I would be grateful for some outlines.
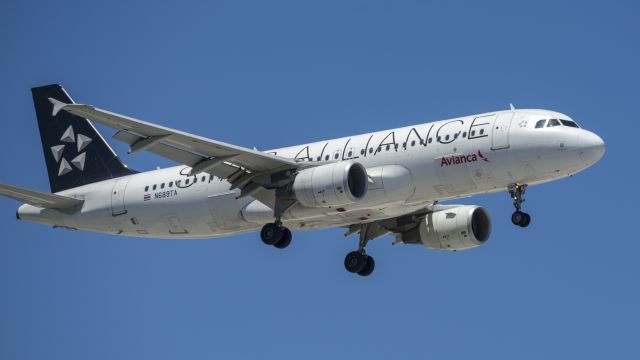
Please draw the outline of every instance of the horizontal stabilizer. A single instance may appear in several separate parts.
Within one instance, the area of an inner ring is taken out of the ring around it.
[[[85,201],[65,196],[23,188],[11,185],[0,183],[0,195],[2,195],[17,200],[34,206],[43,208],[60,209],[65,209],[80,205]]]

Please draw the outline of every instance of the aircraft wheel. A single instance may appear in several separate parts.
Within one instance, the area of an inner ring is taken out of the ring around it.
[[[369,276],[373,271],[375,267],[375,262],[372,256],[366,256],[367,259],[365,267],[360,271],[358,273],[359,275],[364,276]]]
[[[511,219],[513,224],[522,227],[527,227],[530,223],[531,219],[530,215],[521,211],[517,211],[512,214],[512,215]]]
[[[511,219],[512,223],[515,225],[521,226],[520,225],[524,219],[524,213],[520,211],[516,211],[512,214]]]
[[[283,231],[282,238],[276,243],[274,245],[276,248],[281,249],[288,247],[291,242],[292,238],[292,234],[290,230],[284,226]]]
[[[352,273],[358,273],[364,269],[367,265],[367,256],[357,251],[352,251],[346,255],[344,262],[345,269]]]
[[[274,245],[278,243],[283,237],[284,233],[283,227],[280,226],[274,223],[269,223],[264,225],[261,231],[261,239],[265,244],[270,245]]]

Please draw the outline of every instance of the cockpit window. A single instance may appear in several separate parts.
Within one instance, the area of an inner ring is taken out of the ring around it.
[[[540,120],[536,122],[535,127],[536,128],[544,128],[545,124],[547,120],[545,119],[541,120]]]
[[[550,127],[561,126],[560,120],[559,122],[558,119],[550,119],[548,122],[547,127]]]
[[[575,122],[568,120],[562,120],[561,118],[560,122],[561,120],[562,125],[570,127],[579,128],[579,127]]]

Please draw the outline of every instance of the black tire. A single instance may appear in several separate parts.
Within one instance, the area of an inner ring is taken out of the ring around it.
[[[358,272],[359,275],[364,276],[369,276],[373,271],[375,267],[375,262],[372,256],[366,256],[367,261],[365,266],[362,270]]]
[[[283,234],[281,239],[274,246],[279,249],[283,249],[287,247],[288,247],[291,242],[292,238],[292,234],[290,230],[287,227],[283,228]]]
[[[525,213],[524,213],[520,211],[516,211],[512,214],[511,219],[512,223],[515,225],[521,226],[522,223],[525,217]]]
[[[264,225],[261,231],[261,239],[265,244],[270,245],[274,245],[279,242],[282,238],[284,232],[282,227],[274,223],[269,223]]]
[[[518,225],[524,228],[525,227],[529,226],[530,222],[531,222],[531,218],[529,214],[527,213],[523,213],[524,216],[521,223]]]
[[[367,256],[362,254],[357,251],[352,251],[346,255],[344,262],[345,269],[352,273],[358,273],[363,270],[363,269],[367,264]]]

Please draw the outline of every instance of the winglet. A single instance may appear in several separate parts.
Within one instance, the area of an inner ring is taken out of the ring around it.
[[[56,116],[59,111],[64,107],[64,106],[69,105],[65,103],[50,97],[48,99],[53,105],[53,107],[52,116]]]
[[[512,103],[508,104],[510,105],[510,110],[515,110],[516,109]]]

